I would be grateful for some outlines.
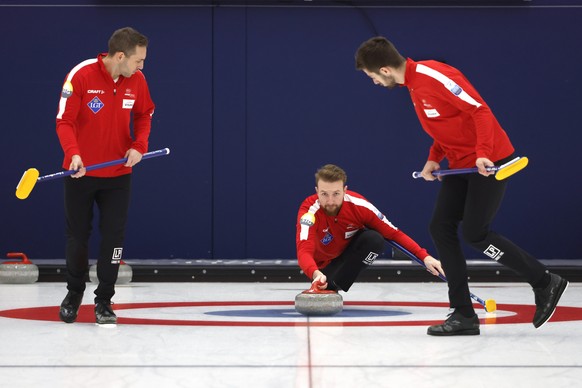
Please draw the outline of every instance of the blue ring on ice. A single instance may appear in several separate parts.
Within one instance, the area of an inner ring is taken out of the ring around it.
[[[252,318],[278,318],[305,317],[294,309],[245,309],[243,310],[227,310],[204,312],[207,315],[233,317]],[[399,311],[378,309],[364,309],[344,308],[341,312],[327,318],[363,318],[384,317],[394,317],[398,316],[411,315],[412,313],[403,311]],[[320,318],[326,318],[326,317],[317,316]]]

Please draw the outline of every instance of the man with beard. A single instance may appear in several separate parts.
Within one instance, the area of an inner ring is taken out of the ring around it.
[[[296,240],[298,262],[305,275],[319,285],[320,289],[348,291],[360,273],[371,264],[381,253],[386,239],[396,242],[411,252],[425,264],[428,271],[435,275],[444,274],[440,262],[431,256],[412,239],[396,227],[373,205],[358,193],[347,190],[347,174],[339,167],[328,163],[315,173],[316,193],[306,198],[300,206],[297,219]]]
[[[370,77],[375,84],[391,89],[397,86],[404,86],[408,88],[417,115],[423,128],[434,140],[422,171],[422,177],[429,181],[436,180],[432,172],[440,169],[440,162],[446,158],[450,168],[478,167],[479,174],[448,175],[443,178],[430,226],[430,231],[438,253],[447,274],[450,306],[454,310],[443,324],[428,327],[428,335],[465,335],[478,334],[479,322],[472,305],[468,285],[467,267],[458,236],[458,229],[460,225],[463,237],[470,245],[492,259],[512,269],[532,286],[535,296],[536,309],[533,319],[534,327],[539,328],[550,319],[561,296],[569,283],[557,275],[550,273],[536,258],[490,228],[496,214],[501,205],[508,180],[496,180],[486,168],[501,165],[513,159],[514,148],[507,135],[484,100],[459,70],[446,64],[431,60],[417,62],[409,58],[405,59],[385,37],[374,37],[361,44],[355,55],[356,68]]]

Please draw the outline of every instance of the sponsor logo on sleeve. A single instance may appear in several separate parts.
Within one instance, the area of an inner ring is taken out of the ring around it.
[[[463,89],[453,81],[449,80],[446,84],[447,89],[452,93],[457,96],[461,94],[463,91]]]
[[[313,213],[306,212],[302,217],[301,216],[300,223],[301,225],[305,225],[309,227],[313,226],[315,222],[315,217]]]
[[[62,98],[68,98],[72,95],[73,91],[73,86],[71,82],[70,81],[66,81],[63,86],[62,92],[61,95]]]

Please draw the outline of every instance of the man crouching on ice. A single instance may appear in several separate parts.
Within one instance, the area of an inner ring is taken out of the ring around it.
[[[348,291],[360,273],[374,261],[383,250],[385,239],[398,243],[424,262],[428,271],[435,275],[444,274],[440,261],[431,256],[412,239],[393,225],[378,209],[358,193],[347,190],[347,174],[339,167],[328,163],[315,173],[316,193],[306,198],[300,206],[297,221],[296,241],[298,262],[300,267],[313,283],[318,282],[320,289]]]

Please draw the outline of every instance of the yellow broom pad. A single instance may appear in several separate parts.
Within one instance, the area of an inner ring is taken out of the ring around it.
[[[489,299],[485,301],[485,308],[486,312],[493,312],[497,310],[496,304],[495,300],[491,299]]]
[[[528,164],[529,161],[527,157],[521,157],[515,161],[510,162],[507,166],[503,166],[496,172],[495,176],[497,180],[503,180],[525,168]]]
[[[38,179],[39,175],[39,171],[34,168],[30,168],[24,173],[16,188],[16,197],[22,200],[27,198],[31,192],[35,185]]]

